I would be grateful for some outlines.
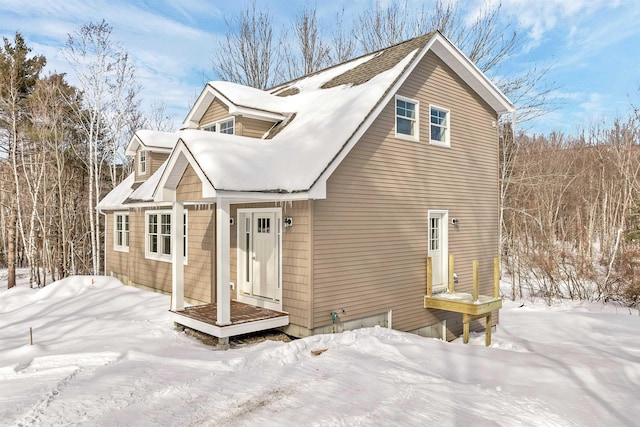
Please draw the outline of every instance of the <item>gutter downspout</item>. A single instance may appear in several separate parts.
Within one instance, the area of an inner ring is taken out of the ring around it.
[[[103,248],[104,254],[104,267],[103,275],[107,277],[107,213],[98,208],[97,209],[98,213],[103,215],[104,217],[104,244]]]

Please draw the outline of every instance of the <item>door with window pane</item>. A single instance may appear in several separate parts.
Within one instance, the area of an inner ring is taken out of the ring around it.
[[[448,262],[447,243],[447,212],[429,212],[428,219],[428,255],[432,260],[432,284],[434,288],[439,287],[441,288],[447,285],[447,266]]]
[[[273,211],[239,212],[239,218],[242,229],[239,234],[240,255],[239,259],[241,283],[240,291],[247,296],[252,296],[275,300],[280,299],[279,270],[280,261],[279,254],[279,242],[280,220],[279,215]]]

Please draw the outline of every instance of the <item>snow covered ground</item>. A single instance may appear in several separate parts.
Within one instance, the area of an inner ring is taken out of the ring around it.
[[[606,426],[637,425],[640,421],[640,318],[637,312],[589,304],[567,304],[551,308],[527,302],[524,306],[506,301],[492,347],[484,347],[484,334],[474,335],[470,346],[457,341],[448,343],[381,328],[370,328],[342,334],[317,336],[288,343],[269,341],[221,352],[173,329],[167,313],[169,297],[124,286],[112,278],[83,276],[65,279],[37,291],[23,285],[8,291],[0,276],[0,425],[135,425],[139,426],[196,425],[345,425],[495,425]],[[29,345],[29,327],[33,328],[34,345]],[[328,349],[316,357],[310,351]]]

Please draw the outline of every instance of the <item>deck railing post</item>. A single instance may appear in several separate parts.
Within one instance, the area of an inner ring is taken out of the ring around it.
[[[495,257],[494,260],[494,298],[498,298],[500,294],[499,293],[500,271],[500,263],[499,258]]]
[[[453,254],[449,254],[449,265],[448,263],[449,270],[448,291],[449,293],[453,293],[455,292],[454,271],[454,256]]]
[[[182,202],[174,202],[172,208],[171,240],[172,272],[172,285],[171,310],[178,311],[184,309],[184,242],[183,238],[184,222],[184,207]]]
[[[427,296],[430,297],[432,296],[432,259],[431,257],[427,257],[427,286]]]
[[[228,200],[219,196],[216,200],[216,285],[217,325],[222,326],[231,324],[230,315],[230,210],[230,204]]]
[[[473,301],[478,301],[478,284],[479,286],[478,279],[478,261],[473,259],[473,298],[472,296]]]

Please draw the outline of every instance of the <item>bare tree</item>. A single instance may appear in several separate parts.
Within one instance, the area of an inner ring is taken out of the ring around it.
[[[344,23],[344,16],[345,12],[344,7],[338,12],[336,12],[332,35],[331,37],[329,53],[330,57],[330,65],[332,65],[344,62],[354,57],[357,50],[356,41],[352,35],[347,30]]]
[[[308,4],[304,10],[297,15],[293,23],[293,30],[294,36],[298,49],[290,48],[286,41],[286,34],[283,38],[282,49],[284,57],[283,80],[288,81],[314,72],[324,68],[330,65],[330,47],[323,41],[318,28],[318,24],[315,7],[311,8]]]
[[[76,111],[87,145],[85,160],[89,176],[89,193],[88,216],[91,230],[90,234],[93,272],[97,274],[100,270],[100,253],[99,246],[101,233],[100,220],[95,209],[103,191],[103,174],[105,165],[109,166],[112,176],[112,182],[116,181],[115,173],[117,165],[116,154],[121,147],[124,117],[135,104],[135,96],[137,89],[127,54],[123,47],[112,39],[112,27],[104,21],[97,23],[91,22],[82,26],[77,32],[69,35],[64,54],[76,74],[82,93],[82,108]]]
[[[362,52],[371,52],[396,44],[419,34],[413,25],[412,18],[414,14],[410,12],[407,2],[401,3],[393,2],[382,4],[381,0],[376,0],[374,8],[364,8],[360,14],[354,19],[353,33],[353,37],[359,42]]]
[[[22,227],[23,219],[21,215],[20,163],[19,165],[20,154],[23,144],[23,130],[28,118],[25,106],[26,101],[32,90],[46,61],[44,57],[38,56],[28,57],[31,50],[26,44],[20,33],[16,33],[13,45],[8,39],[4,37],[4,45],[0,52],[0,127],[4,128],[7,139],[1,142],[1,150],[7,155],[12,173],[12,180],[7,184],[9,196],[2,199],[8,204],[2,209],[8,209],[7,222],[7,241],[8,288],[15,286],[16,250],[16,223],[20,231],[25,229]]]
[[[253,0],[236,16],[230,20],[226,20],[227,30],[225,41],[220,43],[217,53],[214,59],[213,70],[221,79],[261,89],[265,89],[272,86],[280,73],[280,59],[276,50],[277,44],[273,42],[273,28],[272,19],[268,10],[263,7],[258,7],[255,0]]]

